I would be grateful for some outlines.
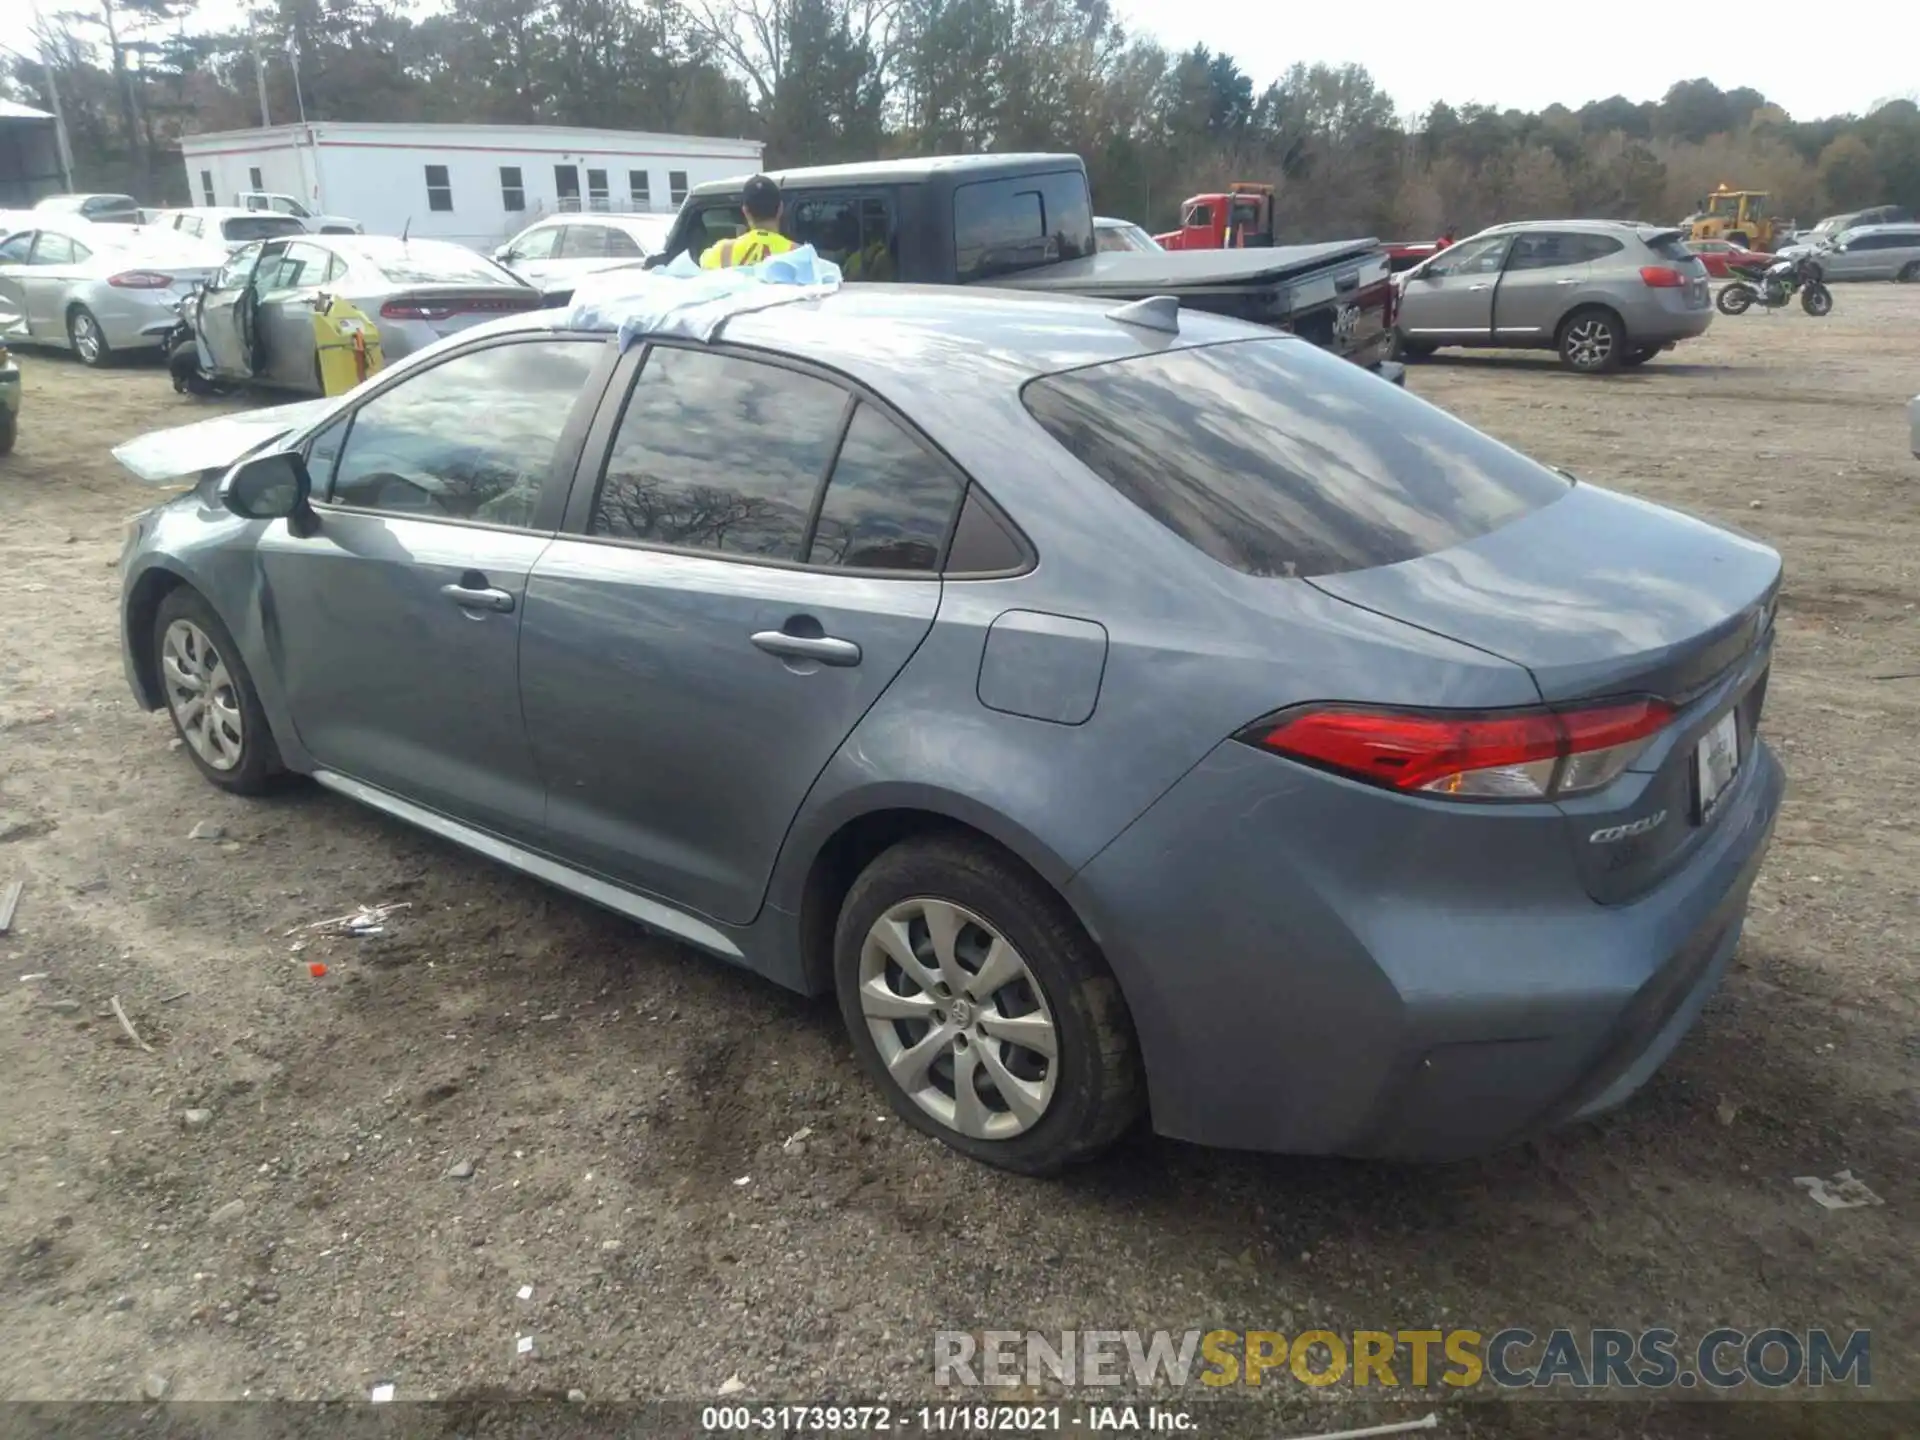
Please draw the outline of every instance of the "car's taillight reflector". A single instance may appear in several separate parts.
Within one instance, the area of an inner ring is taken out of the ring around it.
[[[389,300],[382,305],[380,313],[383,318],[397,320],[435,320],[449,318],[458,311],[459,307],[453,304],[428,304],[417,302]]]
[[[1669,266],[1645,266],[1640,269],[1640,275],[1643,283],[1652,288],[1679,288],[1686,285],[1688,278],[1678,270]]]
[[[1308,707],[1258,722],[1239,738],[1278,754],[1390,789],[1470,799],[1546,799],[1594,790],[1614,780],[1674,714],[1671,707],[1659,699],[1639,698],[1568,711],[1534,710],[1490,713],[1400,712],[1349,706]]]
[[[108,284],[112,287],[134,289],[157,289],[169,287],[173,282],[172,276],[153,272],[135,270],[115,274],[109,277]]]

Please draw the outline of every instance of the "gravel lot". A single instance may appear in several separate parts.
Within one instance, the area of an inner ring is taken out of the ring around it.
[[[1875,1391],[1920,1398],[1920,993],[1915,967],[1920,861],[1920,531],[1902,405],[1920,385],[1920,287],[1846,286],[1833,316],[1720,317],[1707,337],[1634,373],[1594,381],[1532,356],[1445,357],[1411,372],[1412,388],[1548,462],[1751,530],[1783,551],[1789,568],[1766,725],[1790,772],[1791,792],[1735,971],[1675,1060],[1624,1113],[1481,1162],[1423,1169],[1208,1153],[1142,1136],[1064,1182],[1023,1182],[964,1162],[894,1123],[856,1075],[834,1014],[321,792],[241,803],[201,783],[161,719],[136,712],[122,678],[114,616],[122,521],[151,500],[106,454],[122,438],[207,414],[149,364],[91,372],[58,355],[28,353],[21,442],[0,471],[0,877],[26,885],[0,952],[0,1399],[168,1398],[434,1396],[712,1397],[735,1375],[749,1397],[926,1397],[936,1329],[1618,1326],[1873,1327]],[[1616,1433],[1598,1411],[1516,1405],[1449,1412],[1439,1434]],[[1851,1168],[1886,1204],[1830,1213],[1792,1180]],[[380,936],[333,939],[295,929],[376,902],[405,902]],[[1848,1405],[1793,1433],[1881,1434],[1898,1408]],[[1324,1413],[1320,1403],[1267,1386],[1268,1405]],[[130,1044],[108,1005],[116,996],[152,1053]]]

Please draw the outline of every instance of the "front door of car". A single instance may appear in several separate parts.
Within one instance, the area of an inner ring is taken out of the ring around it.
[[[815,779],[929,632],[939,601],[938,552],[962,489],[957,475],[882,411],[821,377],[732,355],[657,346],[649,351],[623,407],[607,404],[586,452],[605,463],[582,469],[562,534],[536,565],[529,585],[521,654],[522,697],[536,758],[549,783],[548,822],[557,851],[576,864],[715,920],[743,924],[757,912],[784,836]]]
[[[278,257],[265,256],[253,279],[255,324],[258,341],[256,360],[262,374],[280,384],[319,392],[314,319],[316,301],[330,275],[335,256],[323,247],[308,241],[286,241]]]
[[[1403,286],[1397,325],[1409,335],[1437,342],[1483,340],[1491,335],[1495,291],[1511,240],[1506,234],[1467,240],[1437,255],[1411,273]]]
[[[533,845],[541,839],[545,786],[535,770],[520,707],[517,665],[527,575],[555,529],[569,463],[560,456],[570,415],[581,407],[607,340],[545,337],[537,340],[507,339],[459,353],[379,389],[312,441],[309,462],[317,497],[318,531],[302,538],[276,523],[259,546],[275,661],[299,741],[320,766],[480,828]]]
[[[1553,335],[1574,294],[1587,277],[1597,246],[1588,242],[1603,239],[1570,232],[1540,230],[1516,234],[1496,291],[1493,326],[1497,337],[1523,342]]]
[[[91,258],[92,251],[78,240],[56,231],[43,229],[37,233],[29,260],[20,277],[30,333],[42,339],[67,337],[66,297],[73,281],[79,277],[80,267]]]
[[[34,239],[34,231],[24,231],[7,237],[0,247],[0,339],[23,340],[29,337],[25,279]]]
[[[513,272],[544,293],[548,289],[554,269],[555,254],[565,227],[558,225],[549,225],[530,231],[514,242],[505,263]]]
[[[252,377],[251,283],[266,248],[265,242],[254,242],[240,248],[211,279],[199,301],[197,327],[203,363],[215,373],[226,377],[243,379]]]

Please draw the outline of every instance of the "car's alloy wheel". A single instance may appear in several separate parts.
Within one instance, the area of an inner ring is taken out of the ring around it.
[[[162,675],[168,707],[184,741],[204,764],[219,772],[235,771],[245,758],[246,723],[230,669],[211,639],[190,619],[175,619],[166,629],[162,644]]]
[[[1899,273],[1897,279],[1903,283],[1920,283],[1920,261],[1913,261],[1904,266]]]
[[[106,341],[98,321],[89,310],[82,307],[72,311],[68,324],[70,342],[77,356],[85,365],[94,366],[102,364],[109,353]]]
[[[1107,1147],[1144,1109],[1140,1061],[1130,1015],[1106,961],[1059,894],[1011,855],[978,838],[947,834],[906,839],[877,856],[852,884],[840,908],[833,943],[834,982],[840,1009],[860,1063],[902,1120],[968,1155],[1020,1174],[1049,1174]]]
[[[948,901],[919,897],[894,905],[870,926],[860,955],[859,1003],[881,1060],[900,1089],[939,1124],[975,1139],[1007,1139],[1030,1129],[1043,1118],[1054,1095],[1059,1045],[1057,1030],[1037,980],[1012,942],[981,917]]]
[[[1594,372],[1606,369],[1616,362],[1620,347],[1616,327],[1608,318],[1595,314],[1575,316],[1568,324],[1563,334],[1561,345],[1561,357],[1570,368],[1584,372]]]
[[[284,781],[286,772],[255,688],[230,633],[199,593],[183,586],[170,591],[161,601],[152,627],[153,667],[167,710],[186,749],[201,773],[216,786],[237,794],[260,794]]]

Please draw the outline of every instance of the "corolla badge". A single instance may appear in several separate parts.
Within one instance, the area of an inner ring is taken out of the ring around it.
[[[1605,844],[1649,833],[1665,821],[1668,812],[1664,809],[1631,822],[1594,831],[1589,837],[1589,844]]]

